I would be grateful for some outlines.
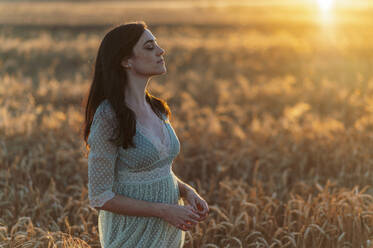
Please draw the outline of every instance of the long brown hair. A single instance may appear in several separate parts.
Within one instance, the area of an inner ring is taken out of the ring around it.
[[[83,124],[83,128],[84,132],[83,137],[87,148],[89,151],[89,146],[87,142],[93,118],[97,108],[103,100],[107,99],[115,112],[118,123],[116,132],[117,134],[115,138],[111,140],[118,146],[122,146],[124,149],[135,146],[133,138],[136,132],[136,114],[125,104],[125,90],[128,84],[127,72],[120,64],[123,59],[133,56],[133,48],[147,27],[144,21],[137,21],[123,24],[112,28],[104,37],[99,47],[94,68],[93,78],[88,95],[84,99],[82,104],[85,109],[85,120]],[[146,88],[145,95],[146,101],[148,102],[155,113],[161,118],[161,114],[165,114],[168,118],[172,114],[167,104],[164,100],[150,94]]]

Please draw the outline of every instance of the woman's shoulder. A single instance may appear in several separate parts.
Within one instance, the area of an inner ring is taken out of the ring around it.
[[[111,119],[115,117],[115,112],[111,104],[108,99],[104,99],[99,105],[96,110],[95,116],[97,114],[101,116],[106,118]]]

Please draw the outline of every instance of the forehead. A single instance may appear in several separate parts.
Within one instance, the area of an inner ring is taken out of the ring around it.
[[[151,32],[150,30],[146,29],[145,29],[139,40],[140,45],[139,43],[139,45],[142,46],[146,41],[151,40],[155,40],[156,38]]]

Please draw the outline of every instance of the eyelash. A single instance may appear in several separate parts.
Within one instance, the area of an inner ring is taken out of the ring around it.
[[[147,48],[145,49],[151,50],[155,49],[153,48]]]

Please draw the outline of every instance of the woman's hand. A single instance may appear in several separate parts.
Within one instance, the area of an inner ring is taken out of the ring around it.
[[[198,221],[202,221],[206,219],[208,215],[209,211],[209,208],[207,202],[193,189],[188,189],[185,195],[185,198],[188,202],[193,208],[194,211],[198,214],[200,218],[199,217]]]
[[[178,228],[182,230],[187,231],[194,227],[198,222],[197,222],[200,217],[194,212],[192,207],[191,206],[187,206],[174,204],[167,204],[165,208],[164,207],[160,217],[169,223]]]

